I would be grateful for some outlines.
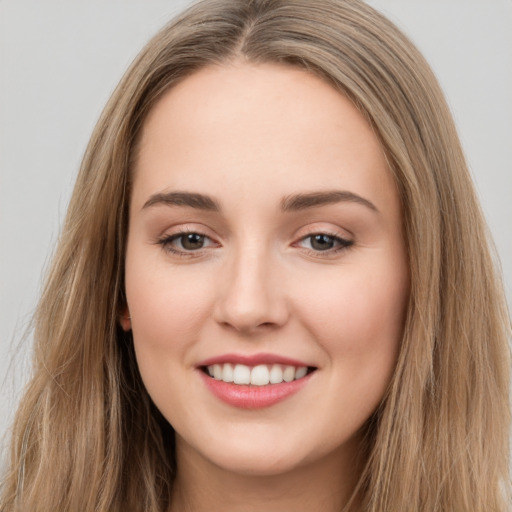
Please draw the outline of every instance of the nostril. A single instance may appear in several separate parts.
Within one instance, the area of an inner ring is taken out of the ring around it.
[[[264,322],[260,324],[259,327],[267,328],[271,328],[275,326],[275,324],[271,322]]]

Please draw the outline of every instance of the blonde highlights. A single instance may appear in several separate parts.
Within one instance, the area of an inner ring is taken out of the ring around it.
[[[124,306],[123,285],[125,245],[132,166],[138,137],[146,116],[165,91],[200,68],[239,59],[301,67],[321,77],[351,99],[373,127],[383,145],[401,197],[410,268],[411,292],[402,346],[393,381],[382,404],[365,426],[367,462],[355,494],[367,512],[432,511],[505,512],[509,495],[509,349],[510,325],[484,222],[449,110],[429,66],[408,39],[380,14],[358,0],[205,0],[192,7],[153,38],[128,70],[102,114],[86,151],[56,254],[36,316],[33,376],[16,416],[10,463],[2,488],[0,511],[165,511],[170,503],[174,473],[173,431],[153,405],[138,375],[130,335],[120,329],[118,320]]]

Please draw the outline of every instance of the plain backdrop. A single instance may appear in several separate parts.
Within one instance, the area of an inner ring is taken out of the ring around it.
[[[31,336],[23,338],[40,290],[42,276],[54,248],[79,164],[92,129],[107,99],[133,57],[156,30],[190,2],[186,0],[89,0],[83,3],[76,0],[0,0],[0,436],[7,432],[15,406],[29,371]],[[371,4],[386,14],[408,34],[424,53],[439,78],[453,112],[482,204],[502,262],[509,304],[512,295],[512,0],[369,0]]]

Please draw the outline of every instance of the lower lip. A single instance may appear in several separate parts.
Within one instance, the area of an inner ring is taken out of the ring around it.
[[[283,382],[279,384],[270,384],[265,386],[239,385],[214,379],[203,372],[199,371],[208,389],[218,398],[224,402],[232,406],[245,409],[258,409],[268,407],[283,401],[296,393],[304,387],[310,379],[311,373],[302,378],[289,382]]]

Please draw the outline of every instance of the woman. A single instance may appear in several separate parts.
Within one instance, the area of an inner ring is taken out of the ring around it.
[[[72,198],[59,247],[36,317],[34,376],[17,415],[10,468],[3,489],[2,510],[261,510],[422,510],[505,511],[508,492],[508,323],[505,306],[489,253],[484,225],[452,121],[438,86],[425,61],[398,30],[368,6],[357,1],[206,1],[198,4],[161,31],[139,55],[110,100],[91,139]]]

